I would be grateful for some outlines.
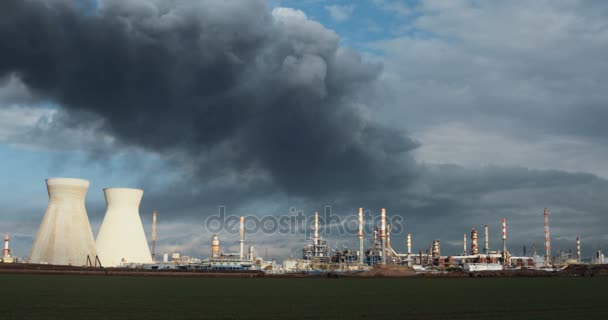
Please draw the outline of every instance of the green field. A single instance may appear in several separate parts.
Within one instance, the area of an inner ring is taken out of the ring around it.
[[[0,275],[0,319],[190,319],[194,318],[247,319],[293,319],[297,318],[316,319],[377,319],[381,318],[404,319],[548,319],[562,318],[573,319],[608,319],[607,278],[515,278],[403,279],[279,279],[257,278],[248,279],[228,278],[181,278],[31,275]]]

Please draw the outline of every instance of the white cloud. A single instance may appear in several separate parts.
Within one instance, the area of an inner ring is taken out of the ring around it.
[[[18,136],[24,134],[33,129],[42,118],[52,116],[55,110],[46,108],[13,105],[6,107],[0,106],[0,142],[9,142],[12,137]]]
[[[414,137],[421,142],[421,147],[415,150],[416,160],[430,164],[436,164],[451,163],[470,167],[489,166],[507,166],[519,165],[534,169],[556,169],[568,172],[589,172],[608,179],[608,171],[603,160],[608,158],[608,146],[595,144],[591,142],[567,136],[558,136],[552,135],[540,136],[533,139],[526,139],[483,128],[478,128],[462,123],[449,122],[426,128],[422,131],[413,133]]]
[[[354,12],[355,8],[353,5],[347,5],[343,6],[337,5],[328,5],[330,6],[325,6],[325,8],[329,13],[332,18],[336,21],[341,22],[348,20]]]
[[[581,1],[556,2],[550,1],[510,2],[422,1],[416,9],[421,16],[411,23],[411,28],[426,36],[407,35],[374,43],[373,48],[383,50],[384,73],[381,78],[386,87],[379,96],[379,104],[387,105],[385,120],[416,133],[423,146],[416,151],[419,159],[424,161],[470,165],[494,164],[591,172],[606,177],[608,173],[600,163],[608,154],[604,143],[608,137],[608,128],[602,123],[608,114],[608,93],[603,86],[607,81],[608,68],[604,56],[608,49],[608,23],[604,18],[608,5]]]

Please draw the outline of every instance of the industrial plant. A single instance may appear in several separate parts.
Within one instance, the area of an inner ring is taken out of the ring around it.
[[[21,263],[41,265],[69,266],[142,270],[220,272],[256,271],[273,274],[320,272],[363,272],[381,268],[399,268],[415,273],[471,272],[520,270],[555,271],[560,270],[570,264],[581,264],[581,237],[576,238],[576,251],[560,252],[554,255],[551,250],[549,209],[543,211],[544,233],[544,252],[542,256],[537,255],[535,245],[528,253],[525,246],[522,256],[513,255],[508,246],[507,220],[503,218],[500,222],[502,242],[499,249],[490,249],[489,225],[483,225],[483,247],[479,249],[479,234],[475,226],[462,236],[462,251],[454,255],[442,254],[440,238],[422,245],[424,249],[413,252],[412,247],[414,236],[408,232],[403,239],[406,244],[405,252],[398,252],[391,244],[391,225],[387,221],[387,209],[381,208],[379,226],[371,222],[366,225],[363,216],[364,208],[358,208],[358,249],[331,249],[330,241],[319,234],[319,214],[315,211],[311,239],[303,246],[300,259],[292,257],[281,262],[265,259],[255,255],[254,244],[246,241],[245,216],[239,216],[239,227],[238,252],[226,252],[221,249],[220,236],[214,233],[210,238],[210,255],[206,258],[197,258],[183,255],[179,252],[165,252],[157,255],[157,224],[159,215],[157,211],[152,212],[151,242],[149,246],[139,211],[144,192],[140,189],[120,188],[107,188],[103,190],[107,206],[97,237],[94,238],[85,207],[85,200],[90,184],[87,180],[68,178],[51,178],[46,180],[49,202],[33,244],[29,258],[25,262],[12,257],[9,245],[9,235],[6,233],[2,263]],[[602,251],[598,249],[586,263],[606,264]],[[371,230],[371,234],[365,234],[365,226]],[[228,239],[229,243],[235,243],[236,239]]]

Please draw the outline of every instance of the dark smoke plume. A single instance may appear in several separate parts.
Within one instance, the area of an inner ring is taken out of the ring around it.
[[[100,130],[115,137],[122,145],[141,147],[192,167],[196,177],[206,180],[229,175],[236,176],[235,184],[271,186],[286,193],[305,197],[335,192],[358,191],[403,184],[411,172],[411,159],[406,153],[418,145],[398,131],[378,124],[371,118],[366,93],[374,85],[382,66],[363,61],[358,53],[339,46],[339,36],[318,23],[307,19],[303,13],[288,9],[276,9],[271,13],[264,1],[225,1],[221,0],[171,1],[103,1],[96,10],[85,10],[66,1],[3,0],[0,4],[0,76],[17,76],[37,96],[63,106],[69,120],[63,119],[65,126],[86,125],[93,115]]]

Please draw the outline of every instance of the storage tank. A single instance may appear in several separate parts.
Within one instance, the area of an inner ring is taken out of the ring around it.
[[[219,258],[220,256],[220,246],[219,239],[218,235],[214,234],[212,237],[212,243],[211,258],[214,259]]]
[[[87,265],[88,259],[94,264],[96,255],[95,243],[85,206],[85,199],[90,184],[87,180],[68,178],[49,178],[46,182],[49,198],[49,202],[40,226],[36,235],[29,258],[29,263],[45,263],[57,265],[69,265],[80,266]]]
[[[143,190],[139,189],[121,188],[109,188],[104,190],[107,205],[107,209],[96,240],[96,246],[98,255],[102,265],[110,267],[119,266],[122,262],[127,263],[152,263],[151,254],[140,217],[139,208],[143,194]]]

